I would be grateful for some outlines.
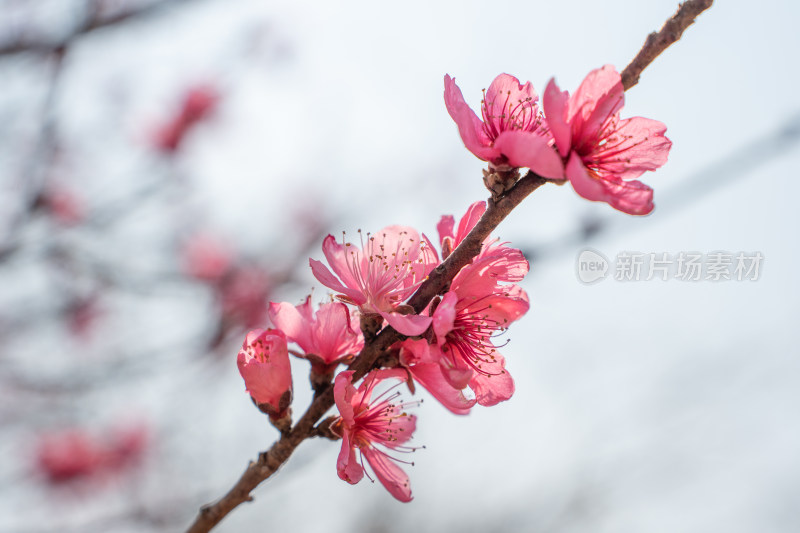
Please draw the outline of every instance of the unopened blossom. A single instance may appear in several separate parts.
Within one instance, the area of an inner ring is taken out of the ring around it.
[[[270,303],[269,312],[270,319],[286,336],[303,350],[303,357],[309,359],[318,370],[323,372],[328,368],[349,359],[363,348],[363,337],[357,324],[353,324],[349,309],[341,302],[331,302],[322,304],[316,312],[308,296],[303,304],[294,306],[287,302],[277,303]]]
[[[607,202],[613,207],[628,214],[639,215],[649,214],[654,209],[652,189],[635,179],[645,172],[655,170],[665,163],[672,143],[665,135],[666,127],[663,123],[642,117],[620,119],[620,111],[624,104],[624,90],[620,76],[610,64],[589,73],[575,93],[561,92],[554,80],[550,81],[546,89],[543,102],[548,124],[559,152],[566,165],[566,175],[576,192],[585,199]]]
[[[353,371],[346,371],[337,375],[334,386],[334,398],[341,417],[333,426],[334,430],[342,436],[342,446],[337,463],[337,471],[340,478],[352,484],[358,483],[363,477],[365,472],[363,463],[365,459],[382,485],[399,501],[407,502],[412,499],[408,476],[397,463],[408,463],[397,458],[393,454],[410,452],[415,449],[404,444],[411,438],[416,426],[416,416],[407,414],[404,410],[409,404],[398,402],[399,392],[393,391],[394,387],[373,398],[374,389],[383,381],[388,379],[407,380],[407,373],[400,369],[384,369],[371,371],[362,381],[361,385],[356,389],[351,382]],[[356,449],[361,453],[361,461],[356,456]]]
[[[402,226],[389,226],[374,234],[367,234],[367,238],[360,248],[348,242],[339,243],[331,234],[323,240],[323,251],[331,270],[319,261],[310,258],[310,263],[314,276],[324,285],[336,292],[341,301],[355,305],[364,313],[377,313],[399,332],[406,335],[420,335],[430,326],[430,317],[402,314],[396,311],[414,292],[438,263],[438,257],[427,237],[419,235],[413,228]]]
[[[513,282],[521,281],[528,271],[529,265],[520,251],[489,237],[484,242],[478,256],[454,277],[450,290],[433,306],[432,321],[436,341],[429,343],[424,340],[406,340],[401,343],[401,361],[409,370],[414,378],[446,407],[456,414],[465,414],[475,403],[490,406],[510,398],[514,391],[513,380],[505,369],[505,360],[497,350],[493,338],[502,333],[514,321],[520,318],[529,308],[527,294]],[[438,228],[443,247],[458,245],[477,223],[486,208],[482,201],[471,205],[456,227],[452,216],[443,216]],[[469,388],[474,398],[470,399],[463,392]]]
[[[449,75],[444,77],[445,89],[444,96],[447,110],[457,125],[461,137],[467,149],[479,158],[490,163],[491,168],[503,171],[521,167],[529,168],[541,176],[556,179],[563,178],[563,165],[551,145],[552,141],[538,105],[538,96],[530,82],[521,85],[518,79],[508,74],[499,74],[484,93],[481,103],[481,118],[467,105],[460,89]]]
[[[278,419],[285,415],[292,399],[292,378],[286,338],[280,330],[272,329],[256,330],[249,332],[238,355],[237,362],[240,373],[245,383],[246,389],[259,407],[273,418]]]

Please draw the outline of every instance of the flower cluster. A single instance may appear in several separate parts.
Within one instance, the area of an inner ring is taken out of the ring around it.
[[[239,354],[239,368],[252,399],[286,435],[291,427],[292,380],[289,353],[311,362],[310,380],[317,397],[332,391],[338,414],[314,429],[320,434],[343,441],[336,468],[340,478],[353,485],[369,474],[364,460],[377,479],[397,500],[412,500],[408,477],[398,463],[410,464],[396,455],[417,450],[408,444],[416,428],[416,418],[405,411],[417,402],[402,402],[398,388],[405,382],[412,393],[418,383],[451,412],[464,415],[477,405],[493,406],[512,397],[515,386],[495,339],[529,310],[529,298],[519,284],[530,268],[522,252],[488,236],[481,244],[480,250],[422,310],[407,303],[428,277],[466,239],[485,214],[488,204],[476,201],[459,220],[445,215],[438,224],[439,248],[410,226],[388,226],[377,232],[361,234],[358,245],[328,234],[321,245],[326,262],[310,258],[310,267],[317,280],[334,293],[332,299],[315,310],[309,296],[302,304],[270,303],[268,314],[274,328],[250,332]],[[542,110],[530,82],[522,86],[515,77],[501,73],[483,95],[480,118],[468,107],[453,78],[445,75],[445,102],[467,148],[490,165],[483,178],[497,200],[519,180],[519,168],[528,168],[545,179],[570,182],[577,193],[590,200],[604,201],[622,212],[641,215],[653,211],[652,189],[633,179],[664,164],[670,147],[663,124],[644,118],[619,119],[625,95],[619,75],[610,65],[591,72],[573,95],[561,91],[553,80],[547,85]],[[354,366],[336,374],[339,365],[351,363],[382,328],[393,328],[400,339],[380,353],[371,368],[360,368],[365,375],[359,384]]]
[[[620,111],[624,104],[624,90],[620,76],[612,66],[608,65],[591,72],[572,95],[561,91],[553,79],[544,91],[543,110],[538,107],[538,97],[529,82],[522,86],[514,76],[500,74],[485,92],[481,105],[482,121],[468,106],[451,76],[445,76],[444,96],[448,111],[455,122],[465,146],[477,157],[488,162],[490,171],[503,173],[523,166],[548,179],[567,179],[579,195],[589,200],[606,202],[620,211],[635,215],[647,215],[654,209],[652,189],[635,179],[645,172],[657,169],[666,162],[671,143],[665,136],[666,126],[660,122],[640,117],[620,119]]]
[[[374,479],[365,468],[365,459],[378,481],[400,502],[412,499],[408,478],[398,463],[407,463],[396,455],[417,449],[408,445],[416,426],[416,418],[405,411],[417,402],[402,402],[398,387],[405,383],[412,392],[417,382],[452,412],[466,415],[476,404],[492,406],[511,397],[515,386],[495,345],[496,337],[529,309],[527,294],[516,284],[528,273],[528,264],[520,251],[487,237],[480,252],[422,312],[416,313],[406,302],[432,272],[467,236],[487,209],[484,201],[472,204],[457,224],[453,216],[443,216],[437,226],[440,250],[424,235],[407,226],[389,226],[375,233],[362,234],[358,244],[328,236],[321,247],[327,263],[310,258],[312,272],[318,281],[335,293],[332,299],[315,309],[309,296],[299,306],[284,302],[270,304],[268,314],[273,327],[248,333],[238,359],[239,369],[252,399],[282,431],[291,423],[292,380],[289,359],[290,353],[311,363],[311,383],[319,395],[332,385],[338,415],[326,426],[328,436],[343,439],[337,469],[340,478],[354,484],[365,476]],[[377,322],[377,329],[390,326],[403,336],[385,352],[381,364],[358,383],[351,369],[336,373],[337,366],[348,363],[360,352]],[[395,384],[380,392],[388,381]]]

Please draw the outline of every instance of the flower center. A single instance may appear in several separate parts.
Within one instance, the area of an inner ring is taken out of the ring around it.
[[[416,280],[418,265],[425,262],[421,256],[426,255],[425,242],[416,243],[414,238],[408,236],[408,232],[404,231],[400,233],[394,245],[387,243],[387,234],[383,233],[377,241],[374,235],[367,233],[367,241],[364,243],[362,231],[358,230],[362,242],[361,251],[355,250],[351,243],[345,242],[345,256],[348,269],[367,301],[364,307],[371,311],[389,311],[412,294],[423,280]]]
[[[505,98],[501,95],[488,102],[486,98],[486,90],[484,89],[481,104],[481,110],[483,122],[483,131],[492,142],[504,131],[510,130],[535,131],[542,125],[542,117],[535,100],[530,97],[522,99],[512,100],[510,91],[506,91]]]
[[[479,310],[467,312],[462,310],[457,313],[452,330],[446,336],[446,344],[442,347],[443,351],[450,351],[453,358],[459,356],[475,371],[485,376],[498,375],[505,371],[493,372],[483,367],[496,365],[497,361],[495,354],[496,348],[491,342],[492,337],[503,333],[506,328],[496,320],[489,318],[488,314],[481,315],[488,307]]]

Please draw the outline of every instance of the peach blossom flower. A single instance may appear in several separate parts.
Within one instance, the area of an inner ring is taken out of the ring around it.
[[[640,117],[620,119],[620,111],[624,104],[624,91],[620,76],[610,64],[589,73],[575,93],[561,92],[554,80],[550,81],[544,94],[544,106],[548,124],[559,152],[566,164],[566,175],[576,192],[587,200],[607,202],[616,209],[632,215],[647,215],[654,209],[652,189],[635,179],[645,172],[655,170],[665,163],[672,143],[665,135],[666,127],[663,123]]]
[[[394,402],[399,396],[399,392],[391,392],[394,387],[372,399],[372,394],[378,384],[387,379],[407,380],[406,372],[399,369],[370,371],[357,390],[351,382],[353,371],[346,371],[337,375],[334,386],[334,398],[341,417],[332,428],[342,436],[342,446],[337,463],[337,471],[340,478],[352,484],[358,483],[364,475],[363,459],[366,459],[381,484],[399,501],[409,502],[412,498],[408,477],[397,462],[407,463],[390,455],[384,449],[394,452],[409,452],[415,449],[404,445],[412,436],[416,426],[416,417],[402,410],[410,404]],[[362,454],[361,462],[356,457],[356,449]]]
[[[406,335],[418,335],[425,331],[430,324],[431,318],[417,315],[406,315],[396,312],[396,308],[409,298],[438,263],[438,257],[427,237],[419,235],[413,228],[402,226],[389,226],[374,234],[367,234],[367,240],[360,249],[348,242],[338,243],[331,234],[323,240],[323,252],[333,273],[319,261],[310,258],[310,263],[314,276],[324,285],[338,293],[337,297],[342,301],[359,307],[361,312],[379,314],[397,331]]]
[[[461,91],[449,74],[444,77],[445,89],[444,96],[447,110],[457,125],[461,137],[467,149],[480,159],[489,162],[491,167],[501,170],[525,167],[544,177],[558,179],[563,178],[563,164],[551,146],[552,140],[538,106],[538,96],[529,82],[522,86],[518,79],[508,74],[499,74],[484,93],[481,103],[482,121],[466,103]]]

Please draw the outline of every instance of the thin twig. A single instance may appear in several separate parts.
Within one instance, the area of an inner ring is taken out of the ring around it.
[[[693,23],[699,14],[711,7],[713,0],[689,0],[679,6],[678,11],[669,19],[665,23],[659,31],[649,34],[642,48],[633,60],[623,71],[621,75],[623,85],[626,91],[638,83],[641,72],[659,55],[672,44],[680,39],[684,31]]]

